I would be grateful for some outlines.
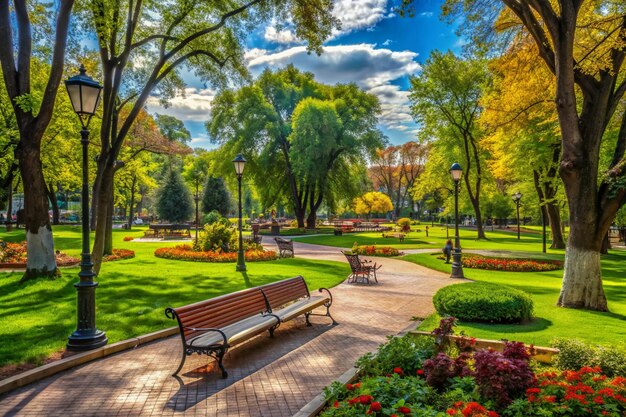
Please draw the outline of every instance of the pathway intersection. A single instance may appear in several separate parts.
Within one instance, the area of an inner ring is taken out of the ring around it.
[[[340,324],[334,327],[326,317],[312,317],[313,327],[306,327],[303,317],[280,326],[272,340],[264,334],[232,349],[226,356],[225,364],[230,374],[225,381],[207,365],[207,357],[195,355],[188,358],[179,378],[170,376],[180,361],[181,347],[178,335],[89,363],[0,396],[0,416],[162,416],[277,417],[292,416],[329,384],[350,368],[356,359],[385,341],[386,336],[395,334],[410,326],[412,317],[424,317],[433,311],[431,298],[440,287],[462,281],[450,279],[447,275],[401,260],[385,258],[375,258],[383,266],[378,273],[379,285],[341,284],[331,289],[334,300],[332,314]],[[294,242],[296,257],[346,262],[340,248]]]

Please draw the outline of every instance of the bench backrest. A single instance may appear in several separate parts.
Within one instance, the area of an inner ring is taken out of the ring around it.
[[[349,254],[345,252],[341,252],[344,254],[348,261],[352,271],[360,270],[362,268],[362,264],[359,258],[359,254]]]
[[[267,311],[267,304],[264,296],[259,287],[244,290],[178,308],[172,309],[176,315],[181,326],[197,328],[220,328]],[[193,336],[197,333],[203,333],[187,329],[182,329],[185,337],[186,338]]]
[[[280,249],[287,249],[292,250],[293,248],[293,241],[291,240],[287,240],[279,238],[275,238],[275,240],[277,244]]]
[[[301,298],[310,296],[308,288],[304,279],[301,275],[293,278],[279,281],[259,287],[265,295],[268,301],[270,308],[273,310],[290,302]]]

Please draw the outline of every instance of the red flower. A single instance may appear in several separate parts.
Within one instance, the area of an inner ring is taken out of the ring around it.
[[[494,411],[489,411],[487,415],[489,417],[499,417],[499,415]]]
[[[333,405],[334,408],[339,408],[339,401],[335,400],[334,404]]]
[[[403,376],[404,374],[404,373],[401,367],[396,367],[393,369],[393,373],[400,375],[398,376]]]
[[[544,396],[543,399],[545,402],[554,403],[556,400],[556,396],[552,395],[550,396]]]
[[[347,384],[346,385],[346,389],[350,391],[354,390],[354,385],[353,385],[349,383]]]
[[[458,401],[453,404],[453,407],[457,409],[462,407],[464,403],[462,401]]]
[[[370,406],[369,410],[374,412],[381,411],[382,407],[380,402],[372,402],[370,405]]]
[[[402,406],[397,409],[398,413],[399,412],[406,415],[411,413],[411,412],[410,408],[403,406]]]
[[[532,394],[538,394],[542,391],[538,388],[528,388],[526,391],[526,393],[527,395]]]
[[[457,414],[457,410],[453,409],[448,409],[446,412],[447,414],[451,416],[455,416]]]
[[[594,403],[601,405],[604,404],[604,400],[602,396],[598,395],[593,399]]]
[[[421,369],[420,369],[416,371],[417,375],[423,376],[424,375],[424,371]]]
[[[370,395],[361,395],[359,398],[359,402],[364,405],[370,404],[373,399],[374,398]]]

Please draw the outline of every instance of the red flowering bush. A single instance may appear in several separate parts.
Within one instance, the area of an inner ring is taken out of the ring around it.
[[[433,358],[426,360],[423,365],[427,383],[431,386],[439,390],[441,390],[447,386],[452,378],[459,377],[469,376],[471,373],[467,363],[471,356],[467,353],[461,353],[458,357],[453,359],[441,351]]]
[[[27,259],[26,241],[19,243],[1,242],[0,249],[0,263],[25,263]]]
[[[499,414],[494,411],[489,410],[483,406],[476,402],[472,402],[464,403],[460,401],[455,403],[452,408],[446,410],[446,414],[450,416],[465,417],[499,417]]]
[[[577,371],[567,370],[560,373],[552,372],[546,372],[538,375],[536,385],[526,390],[526,398],[515,401],[510,407],[511,412],[522,411],[524,416],[557,415],[576,417],[591,416],[611,416],[616,417],[626,415],[626,378],[621,377],[609,378],[601,372],[599,367],[584,367]]]
[[[389,257],[400,256],[401,252],[397,249],[392,247],[387,246],[383,246],[371,245],[360,246],[355,242],[351,250],[352,254],[367,255],[372,256]]]
[[[548,260],[538,260],[528,259],[510,258],[490,257],[472,254],[470,255],[464,254],[462,260],[463,267],[477,269],[494,270],[514,272],[537,272],[550,271],[562,269],[563,265],[562,261]]]
[[[113,249],[111,255],[105,255],[103,258],[103,262],[114,261],[133,258],[135,257],[135,252],[131,250],[127,249]]]
[[[521,342],[509,342],[502,353],[491,350],[480,350],[474,353],[474,377],[479,387],[479,391],[482,397],[493,401],[500,406],[506,406],[514,399],[520,396],[535,383],[535,376],[529,364],[530,354]]]
[[[237,262],[237,252],[225,252],[220,250],[208,251],[195,251],[191,245],[178,245],[174,247],[160,248],[154,252],[156,257],[178,260],[201,262]],[[251,249],[245,251],[244,255],[246,261],[254,262],[257,261],[267,261],[277,259],[277,255],[275,251],[266,251],[262,249]]]

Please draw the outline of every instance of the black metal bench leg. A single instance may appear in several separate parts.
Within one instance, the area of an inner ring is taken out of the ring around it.
[[[221,350],[221,351],[218,355],[217,360],[218,358],[218,365],[220,369],[222,372],[222,379],[226,379],[228,377],[228,373],[223,365],[223,358],[226,352],[225,350]]]
[[[332,321],[332,326],[340,324],[334,319],[330,313],[330,309],[329,311],[330,306],[327,306],[327,314],[326,314]]]
[[[181,370],[182,369],[186,359],[186,355],[187,357],[185,350],[183,349],[182,355],[182,359],[177,369],[172,375],[173,376],[177,376],[177,375]]]
[[[310,327],[312,326],[312,324],[309,319],[309,317],[311,314],[311,312],[307,312],[306,314],[305,312],[305,318],[307,326]]]

